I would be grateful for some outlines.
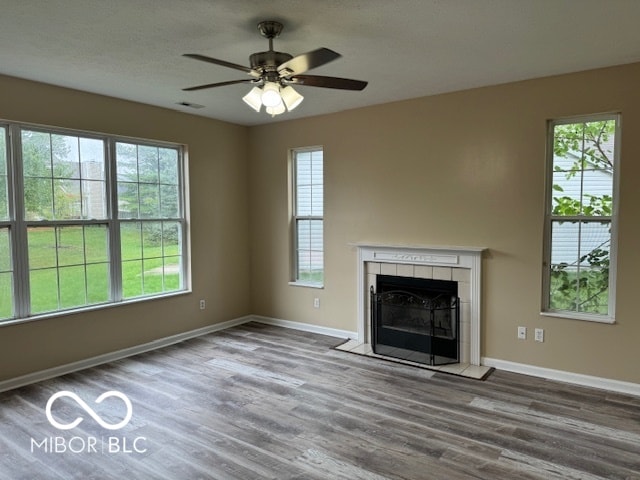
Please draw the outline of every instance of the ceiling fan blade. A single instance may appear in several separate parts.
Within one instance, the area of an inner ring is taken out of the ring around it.
[[[260,77],[260,73],[248,67],[236,64],[222,60],[198,54],[183,54],[183,56],[201,61],[210,63],[242,71],[256,78]]]
[[[193,91],[211,88],[229,85],[244,83],[253,83],[256,81],[249,79],[243,79],[241,80],[236,80],[221,82],[202,85],[191,87],[185,88],[181,90],[185,91]]]
[[[281,77],[286,77],[299,74],[328,63],[342,56],[338,53],[326,48],[319,48],[319,49],[299,55],[285,62],[278,66],[277,70]]]
[[[319,87],[348,90],[362,90],[367,86],[368,82],[364,81],[343,78],[311,75],[295,75],[288,80],[290,84]]]

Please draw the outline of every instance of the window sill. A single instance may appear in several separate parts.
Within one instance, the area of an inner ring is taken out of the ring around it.
[[[541,317],[542,316],[584,321],[607,324],[615,324],[615,317],[595,315],[584,314],[568,312],[552,312],[554,311],[546,312],[540,312]]]
[[[180,296],[192,293],[191,290],[182,290],[178,291],[151,296],[137,297],[117,302],[111,302],[98,304],[65,310],[44,313],[22,318],[13,318],[0,320],[0,328],[13,325],[44,320],[54,318],[79,314],[106,309],[119,307],[143,302]]]
[[[314,283],[310,282],[292,281],[288,283],[290,286],[301,287],[313,288],[318,289],[324,289],[324,284]]]

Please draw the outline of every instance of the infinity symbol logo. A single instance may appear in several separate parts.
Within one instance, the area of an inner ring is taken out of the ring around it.
[[[98,405],[107,398],[112,397],[120,398],[125,404],[127,408],[127,413],[124,419],[120,422],[116,424],[111,424],[106,422],[85,402],[75,393],[68,391],[61,391],[51,396],[46,405],[46,416],[50,423],[56,428],[62,430],[68,430],[74,428],[83,421],[83,417],[78,417],[72,422],[68,424],[62,424],[53,418],[51,411],[51,407],[56,400],[61,397],[70,397],[77,403],[103,428],[111,430],[116,430],[125,426],[130,420],[132,416],[132,405],[127,396],[120,392],[112,390],[101,394],[95,401]]]

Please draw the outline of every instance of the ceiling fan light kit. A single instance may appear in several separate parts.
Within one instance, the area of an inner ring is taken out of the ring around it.
[[[183,54],[187,57],[242,71],[253,78],[201,85],[182,89],[186,92],[242,83],[249,83],[255,86],[241,99],[258,113],[264,104],[267,113],[273,116],[295,109],[305,99],[290,85],[299,85],[347,90],[363,90],[368,82],[334,77],[306,75],[300,74],[339,58],[341,55],[327,48],[321,48],[294,57],[287,53],[273,51],[273,41],[282,31],[284,25],[275,21],[266,21],[258,23],[258,30],[269,42],[269,50],[249,55],[251,68],[198,54]]]
[[[273,116],[295,109],[302,101],[304,97],[294,90],[291,86],[281,87],[278,83],[272,82],[267,82],[263,88],[255,86],[242,98],[244,102],[257,112],[260,112],[262,106],[266,106],[266,111]]]

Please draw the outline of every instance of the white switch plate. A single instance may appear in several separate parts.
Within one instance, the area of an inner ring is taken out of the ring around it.
[[[539,328],[536,328],[534,332],[534,337],[536,342],[544,342],[544,330]]]
[[[519,326],[517,330],[517,338],[520,339],[526,339],[527,332],[527,328],[525,327]]]

